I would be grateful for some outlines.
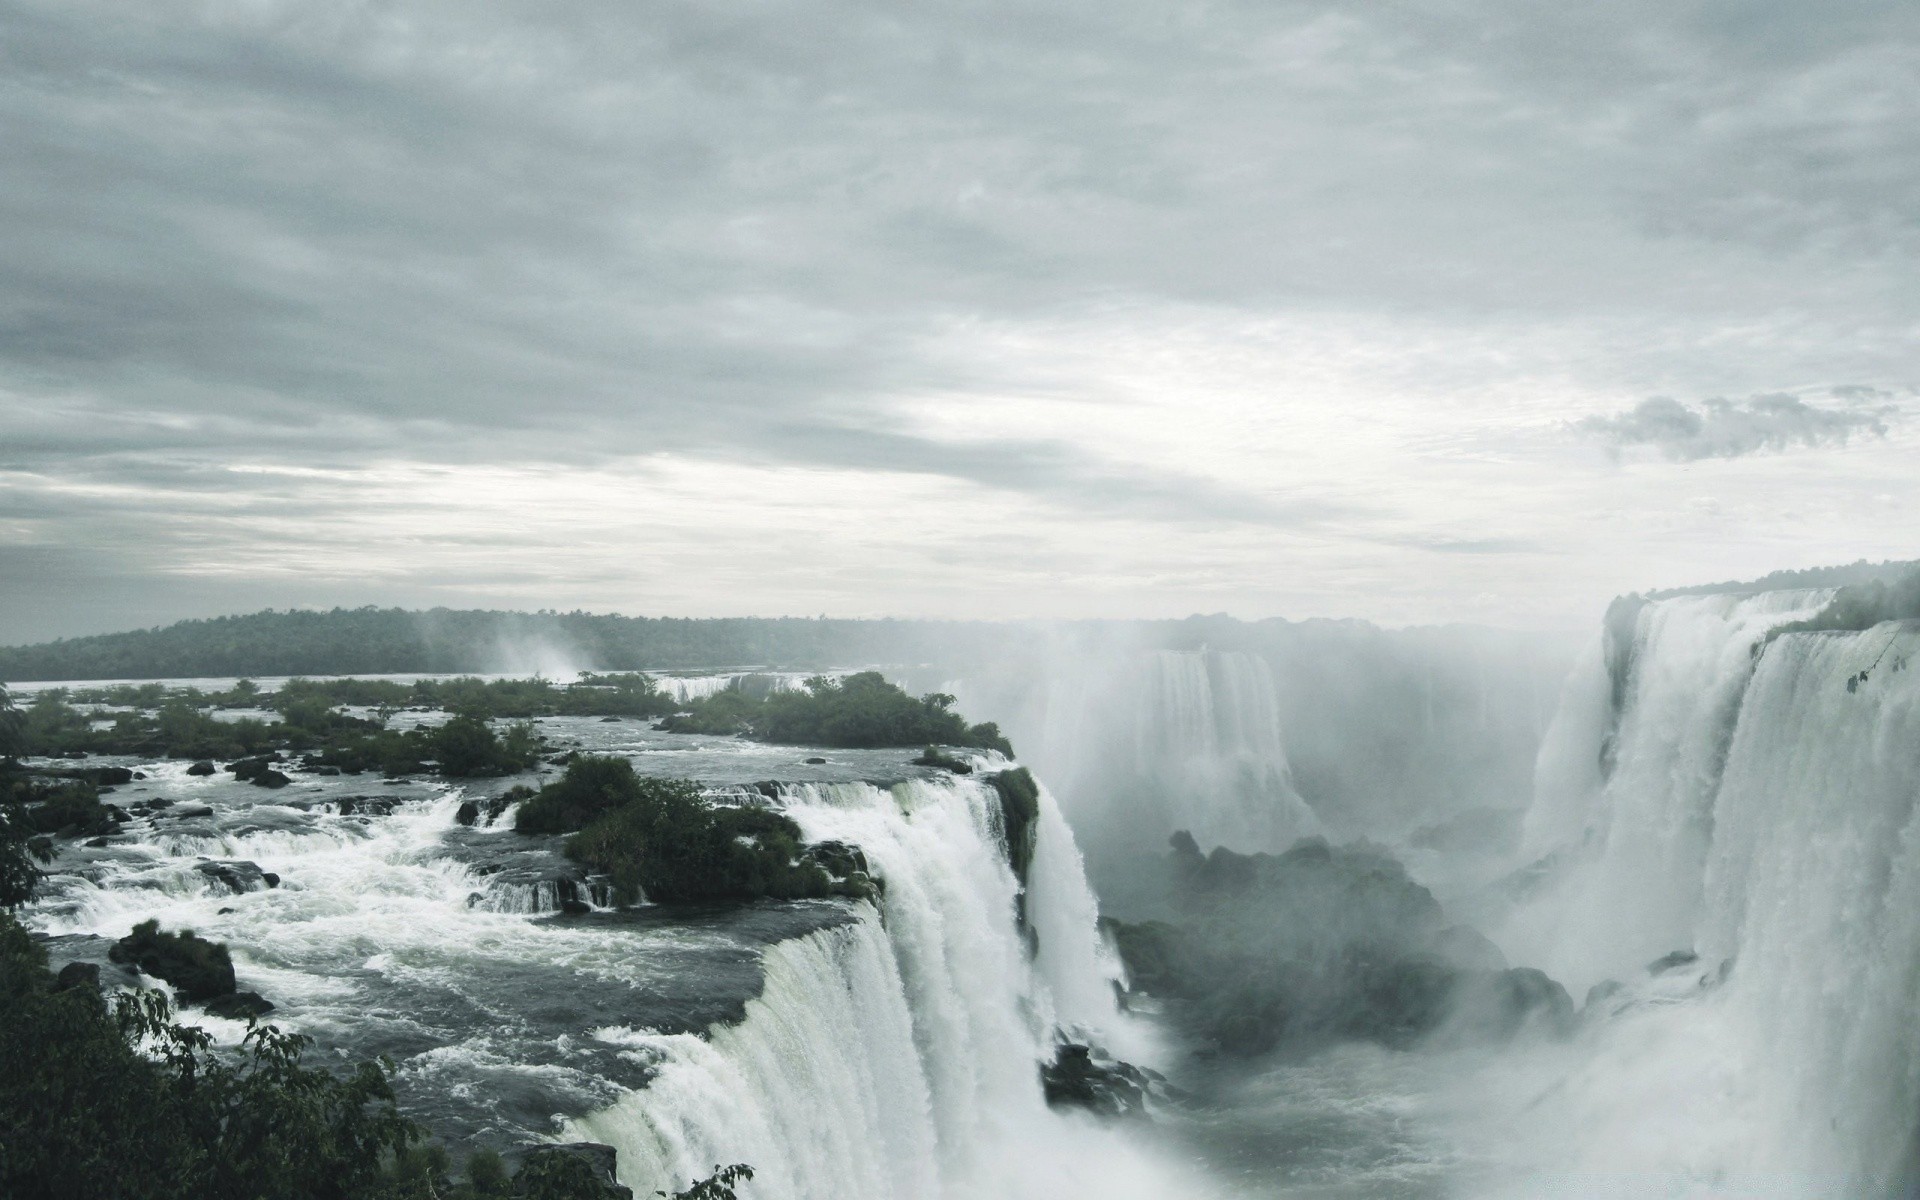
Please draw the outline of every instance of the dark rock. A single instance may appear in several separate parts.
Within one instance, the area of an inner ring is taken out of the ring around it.
[[[607,716],[600,719],[600,723],[620,723],[622,718],[615,716]]]
[[[943,769],[955,774],[971,774],[972,770],[970,765],[945,753],[936,746],[928,745],[921,755],[911,761],[916,765],[934,767]]]
[[[480,811],[478,804],[470,799],[460,805],[456,813],[456,822],[464,826],[473,826],[478,819]]]
[[[337,777],[343,775],[340,767],[329,765],[322,765],[311,768],[310,773],[316,776],[325,777]]]
[[[1131,1064],[1107,1058],[1096,1059],[1090,1046],[1068,1042],[1060,1046],[1053,1062],[1041,1066],[1041,1080],[1048,1105],[1081,1107],[1105,1116],[1118,1116],[1144,1113],[1150,1084],[1147,1074]]]
[[[994,787],[1000,801],[1003,831],[1010,865],[1023,886],[1026,882],[1034,848],[1039,810],[1039,792],[1037,784],[1025,768],[1016,768],[985,776],[985,780]]]
[[[292,782],[289,776],[278,770],[269,768],[261,771],[250,778],[249,782],[256,786],[275,789],[287,786]]]
[[[571,1200],[632,1200],[632,1191],[617,1181],[617,1152],[613,1147],[596,1143],[570,1143],[533,1146],[512,1155],[520,1160],[514,1179],[514,1195],[567,1196]]]
[[[276,759],[264,756],[259,756],[235,761],[228,766],[227,770],[234,774],[237,780],[249,781],[271,769]]]
[[[212,1015],[238,1020],[262,1016],[274,1010],[276,1006],[253,991],[245,991],[217,997],[206,1002],[203,1007],[206,1012]]]
[[[170,799],[162,798],[155,798],[146,802],[146,806],[151,810],[161,810],[173,807],[175,802]]]
[[[264,872],[254,862],[241,860],[229,861],[203,860],[195,863],[195,870],[224,885],[236,894],[265,889],[278,885],[278,877]]]
[[[159,931],[157,920],[150,919],[135,926],[131,933],[114,944],[107,954],[111,961],[137,966],[143,973],[171,984],[191,1003],[234,993],[235,977],[227,946],[201,938],[189,931],[163,933]]]
[[[816,756],[812,756],[803,760],[806,764],[813,765],[821,765],[827,762],[827,758]]]
[[[216,773],[216,766],[209,760],[200,760],[192,764],[187,770],[186,774],[193,776],[210,776]]]
[[[182,805],[174,808],[169,812],[168,816],[184,819],[191,818],[208,817],[213,815],[213,809],[206,805]]]
[[[1650,975],[1658,975],[1682,967],[1690,966],[1698,962],[1698,955],[1690,950],[1676,950],[1665,955],[1649,964],[1647,970]]]
[[[64,991],[84,986],[98,992],[100,986],[100,969],[98,965],[90,962],[74,961],[66,964],[59,971],[55,981],[55,991]]]
[[[146,780],[147,776],[144,772],[134,771],[132,774],[132,779],[137,780]]]

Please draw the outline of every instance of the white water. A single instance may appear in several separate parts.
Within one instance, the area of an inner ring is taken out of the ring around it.
[[[1832,595],[1825,590],[1751,595],[1684,596],[1648,605],[1639,612],[1623,711],[1618,714],[1611,777],[1602,772],[1610,691],[1598,651],[1585,657],[1572,678],[1540,759],[1535,803],[1527,819],[1529,850],[1536,855],[1557,848],[1583,864],[1548,903],[1525,915],[1501,940],[1515,960],[1536,963],[1578,994],[1603,978],[1619,978],[1669,951],[1692,949],[1721,773],[1754,666],[1753,650],[1771,629],[1816,613]]]
[[[1764,631],[1819,606],[1821,594],[1800,592],[1751,597],[1686,597],[1643,610],[1612,778],[1584,797],[1543,787],[1534,830],[1582,828],[1585,855],[1569,857],[1564,880],[1501,937],[1510,955],[1532,936],[1570,982],[1609,976],[1628,982],[1629,990],[1563,1051],[1509,1060],[1474,1086],[1495,1102],[1511,1157],[1532,1164],[1523,1176],[1575,1195],[1850,1197],[1907,1194],[1920,1099],[1920,764],[1920,626],[1891,623],[1860,633],[1786,634],[1751,656]],[[1649,980],[1645,961],[1671,949],[1698,950],[1698,963]],[[1578,777],[1543,754],[1543,781]],[[1590,713],[1568,715],[1568,728],[1600,728]],[[1573,685],[1568,700],[1591,703],[1596,688]]]
[[[598,1036],[661,1062],[658,1079],[610,1109],[572,1124],[571,1133],[618,1146],[623,1179],[640,1194],[683,1186],[717,1164],[746,1160],[757,1168],[751,1195],[776,1200],[824,1200],[841,1197],[1198,1195],[1197,1191],[1129,1147],[1117,1132],[1047,1109],[1037,1077],[1059,1023],[1111,1042],[1121,1025],[1110,984],[1116,968],[1095,939],[1092,903],[1071,840],[1050,796],[1044,796],[1027,905],[1040,948],[1030,961],[1016,917],[1017,881],[1007,864],[996,798],[986,785],[958,778],[948,782],[908,781],[886,791],[866,784],[806,785],[786,789],[783,803],[811,840],[834,838],[859,845],[887,887],[879,912],[861,905],[853,923],[783,944],[767,956],[767,986],[742,1023],[715,1031],[710,1041],[623,1029],[603,1029]]]
[[[954,680],[946,688],[962,696],[962,708],[1002,717],[1026,760],[1055,785],[1075,834],[1093,861],[1103,900],[1111,910],[1126,911],[1134,866],[1142,856],[1163,853],[1170,833],[1188,829],[1203,846],[1227,845],[1239,850],[1280,850],[1322,827],[1293,784],[1271,668],[1258,656],[1237,652],[1160,650],[1068,656],[1019,686],[1020,699],[990,695],[995,689],[977,680]]]

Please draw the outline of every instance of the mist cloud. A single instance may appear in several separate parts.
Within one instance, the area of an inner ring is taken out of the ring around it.
[[[1738,401],[1712,397],[1694,408],[1670,397],[1650,397],[1631,410],[1612,416],[1590,416],[1574,424],[1577,432],[1616,453],[1635,447],[1651,447],[1675,462],[1738,457],[1769,451],[1844,444],[1855,436],[1884,437],[1898,409],[1891,405],[1843,408],[1817,407],[1794,395],[1774,392]]]

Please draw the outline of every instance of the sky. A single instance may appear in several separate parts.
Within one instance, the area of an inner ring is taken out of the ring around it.
[[[1920,7],[1909,0],[1196,2],[598,3],[0,0],[0,644],[270,607],[382,604],[575,609],[657,615],[1365,617],[1382,623],[1582,627],[1613,594],[1831,563],[1920,556]]]

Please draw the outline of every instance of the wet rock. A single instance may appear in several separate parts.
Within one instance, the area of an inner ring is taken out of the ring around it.
[[[1081,1107],[1105,1116],[1119,1116],[1144,1113],[1151,1080],[1147,1073],[1130,1064],[1109,1058],[1096,1058],[1091,1046],[1068,1042],[1060,1046],[1053,1062],[1041,1066],[1041,1079],[1047,1104],[1058,1107]]]
[[[568,1143],[530,1147],[517,1153],[519,1166],[514,1178],[514,1195],[519,1196],[563,1195],[580,1200],[632,1200],[633,1192],[617,1181],[617,1152],[614,1147],[596,1143]]]
[[[343,775],[340,767],[328,765],[312,767],[309,772],[315,776],[328,777],[337,777]]]
[[[236,1020],[260,1017],[275,1010],[275,1006],[255,992],[245,991],[217,997],[206,1002],[203,1007],[208,1014]]]
[[[271,873],[263,872],[255,862],[240,860],[231,861],[203,860],[195,864],[195,870],[222,884],[237,894],[258,890],[265,890],[278,885],[279,877]]]
[[[279,770],[268,768],[250,777],[249,782],[255,786],[273,789],[286,787],[292,782],[289,776]]]
[[[615,716],[607,716],[600,719],[600,723],[620,723],[622,718]]]
[[[214,810],[209,805],[180,805],[175,807],[167,814],[171,817],[181,819],[208,817],[212,816]]]
[[[90,962],[74,961],[64,965],[57,974],[54,987],[57,992],[83,987],[98,991],[100,987],[100,969],[98,965]]]
[[[273,764],[278,761],[277,757],[260,756],[235,761],[226,768],[240,781],[250,781],[272,769]]]
[[[145,802],[147,809],[157,811],[172,808],[175,802],[173,800],[164,798],[155,798]]]
[[[1647,971],[1650,975],[1658,975],[1678,968],[1691,966],[1698,962],[1698,954],[1690,950],[1675,950],[1648,964]]]
[[[455,816],[457,823],[470,827],[474,825],[478,819],[480,811],[478,804],[470,799],[460,805]]]
[[[216,773],[216,768],[213,762],[206,760],[199,760],[191,765],[186,772],[189,776],[210,776]]]
[[[813,765],[822,765],[827,762],[827,758],[816,756],[808,757],[803,760],[806,764]]]

